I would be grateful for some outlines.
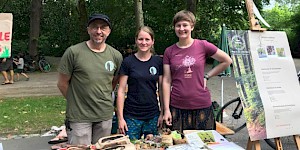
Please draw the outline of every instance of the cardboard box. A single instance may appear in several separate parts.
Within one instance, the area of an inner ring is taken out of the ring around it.
[[[12,34],[13,16],[11,13],[0,13],[0,58],[7,58],[11,57],[11,48]]]

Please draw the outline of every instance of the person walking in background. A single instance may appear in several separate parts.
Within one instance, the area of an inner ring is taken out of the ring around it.
[[[24,76],[26,79],[26,81],[29,81],[29,77],[28,75],[24,73],[24,60],[23,56],[24,57],[22,53],[19,53],[18,55],[13,58],[13,62],[16,66],[16,69],[14,69],[17,76],[17,80],[18,82],[20,78],[20,74]]]
[[[144,27],[140,27],[136,34],[135,39],[137,49],[136,53],[125,58],[121,65],[120,72],[120,80],[118,89],[117,100],[117,111],[119,127],[119,131],[120,133],[129,135],[129,139],[140,139],[143,134],[145,138],[149,134],[156,135],[158,126],[161,126],[163,121],[163,113],[164,112],[160,111],[158,103],[161,102],[160,106],[164,106],[163,105],[161,100],[158,101],[156,92],[157,90],[157,84],[159,90],[161,89],[162,77],[163,70],[162,65],[162,59],[158,56],[153,56],[154,50],[153,48],[154,44],[154,34],[151,28],[147,26],[142,26]],[[126,87],[128,83],[128,88],[127,97],[125,101],[125,97]]]
[[[2,75],[4,79],[4,81],[0,84],[4,85],[9,84],[13,84],[14,82],[14,78],[13,63],[11,56],[10,58],[4,58],[0,59],[1,63],[0,64],[0,70]],[[8,78],[8,76],[7,72],[9,72],[10,78]]]
[[[196,23],[195,17],[193,13],[186,10],[182,10],[175,14],[173,19],[173,23],[176,35],[178,37],[179,41],[167,48],[164,53],[163,62],[164,73],[163,76],[163,86],[164,114],[164,118],[166,125],[171,126],[173,130],[177,130],[182,131],[187,129],[202,130],[215,129],[216,127],[214,117],[210,92],[207,86],[208,79],[217,75],[228,67],[232,61],[230,57],[224,52],[211,43],[205,40],[193,39],[191,35]],[[206,60],[209,56],[217,60],[221,63],[206,73],[205,72],[205,68]]]
[[[90,37],[90,39],[70,47],[66,50],[58,67],[58,72],[59,72],[57,85],[62,94],[67,99],[66,116],[66,126],[68,141],[71,144],[84,144],[86,145],[95,144],[99,138],[110,135],[112,126],[112,120],[114,109],[112,96],[112,92],[118,81],[118,72],[123,59],[121,53],[109,45],[105,43],[111,32],[111,23],[109,17],[103,14],[94,14],[89,17],[87,25],[87,31]]]

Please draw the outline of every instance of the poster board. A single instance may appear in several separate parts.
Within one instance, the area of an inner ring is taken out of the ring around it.
[[[11,48],[12,34],[13,16],[11,13],[0,13],[0,58],[9,58],[11,55]]]
[[[233,61],[233,69],[235,78],[237,82],[238,93],[243,103],[244,111],[244,115],[246,119],[248,132],[251,140],[252,141],[300,134],[300,117],[300,93],[300,88],[294,63],[291,55],[287,37],[285,32],[273,31],[258,32],[241,30],[230,30],[228,33],[228,39],[229,47]]]
[[[187,144],[182,144],[170,146],[168,146],[167,150],[197,150],[201,149],[210,150],[243,150],[245,149],[232,142],[227,141],[221,134],[214,130],[184,130],[183,132],[187,141]],[[208,139],[210,140],[206,142],[204,141]]]

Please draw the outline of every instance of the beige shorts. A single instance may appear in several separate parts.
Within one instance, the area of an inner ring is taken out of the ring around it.
[[[70,129],[67,129],[68,143],[70,144],[79,145],[84,144],[86,145],[95,144],[100,138],[111,135],[112,121],[112,119],[110,119],[110,120],[98,122],[89,123],[85,123],[69,122],[70,124]]]

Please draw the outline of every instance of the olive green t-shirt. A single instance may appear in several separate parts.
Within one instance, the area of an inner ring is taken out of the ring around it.
[[[104,121],[112,118],[114,108],[113,104],[112,93],[112,83],[113,77],[117,75],[122,61],[122,57],[121,53],[112,47],[106,44],[106,49],[102,52],[93,52],[87,45],[85,41],[76,45],[72,46],[67,49],[62,57],[58,68],[58,72],[64,74],[71,76],[68,89],[66,98],[67,100],[66,117],[69,121],[76,122],[95,122]]]

